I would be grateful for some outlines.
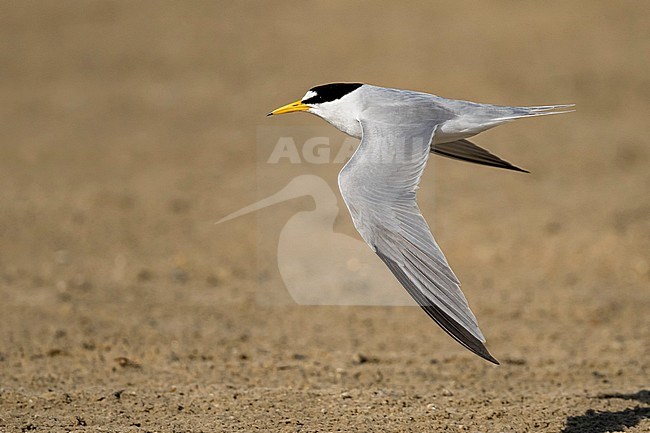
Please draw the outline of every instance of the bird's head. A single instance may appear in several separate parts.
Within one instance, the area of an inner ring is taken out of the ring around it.
[[[351,112],[354,104],[351,94],[364,84],[360,83],[331,83],[314,87],[308,90],[302,98],[296,101],[278,108],[266,115],[268,116],[300,111],[306,111],[318,115],[326,120],[333,115],[339,115],[343,112]]]

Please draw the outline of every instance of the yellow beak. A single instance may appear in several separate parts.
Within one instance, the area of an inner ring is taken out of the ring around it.
[[[310,107],[302,103],[300,99],[294,102],[283,106],[278,108],[267,114],[267,116],[283,114],[292,112],[303,111],[307,111]]]

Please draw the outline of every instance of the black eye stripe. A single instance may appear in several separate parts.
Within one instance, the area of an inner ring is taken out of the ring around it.
[[[362,83],[331,83],[314,87],[309,90],[317,94],[301,102],[305,104],[314,104],[333,101],[339,99],[363,85]]]

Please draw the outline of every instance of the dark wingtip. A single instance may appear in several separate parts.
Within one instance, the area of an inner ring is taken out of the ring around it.
[[[530,171],[527,170],[516,166],[511,164],[506,161],[502,161],[506,164],[480,164],[482,165],[486,165],[498,168],[514,171],[523,173],[530,174]]]
[[[529,171],[516,166],[506,161],[484,149],[465,139],[452,142],[436,144],[431,147],[432,152],[442,156],[467,162],[504,169],[526,173],[530,173]]]
[[[481,339],[480,340],[452,317],[434,303],[433,305],[422,294],[419,289],[410,279],[402,267],[394,260],[382,252],[381,248],[377,248],[375,252],[424,311],[446,332],[460,344],[478,356],[494,364],[499,365],[499,361],[491,355]]]
[[[495,358],[494,358],[485,346],[485,345],[477,340],[473,341],[460,342],[465,345],[468,349],[480,357],[496,365],[500,365],[500,362]]]
[[[496,365],[500,365],[500,362],[489,353],[486,349],[484,354],[479,354],[482,358]]]
[[[266,113],[266,117],[271,116],[274,114],[271,112],[270,111],[267,115]]]

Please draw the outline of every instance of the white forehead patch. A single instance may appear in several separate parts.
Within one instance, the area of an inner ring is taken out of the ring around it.
[[[317,95],[317,93],[311,90],[309,90],[304,96],[302,99],[304,101],[313,97]]]

